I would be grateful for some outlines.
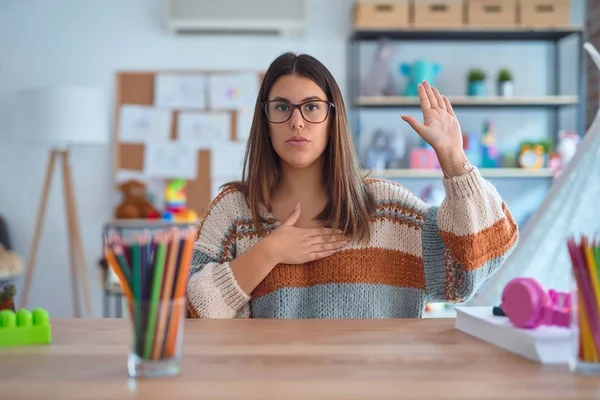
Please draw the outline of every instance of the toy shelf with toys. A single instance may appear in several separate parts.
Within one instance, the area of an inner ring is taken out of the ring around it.
[[[150,221],[155,221],[160,224],[163,221],[168,221],[186,223],[194,223],[198,221],[198,217],[197,212],[186,207],[187,199],[185,189],[186,183],[186,179],[175,179],[165,184],[164,201],[164,206],[162,210],[153,202],[144,182],[134,179],[130,179],[120,184],[120,189],[122,193],[122,198],[120,204],[115,208],[114,216],[117,221],[125,221],[129,220],[138,221],[134,224],[144,224]]]
[[[357,0],[352,30],[347,42],[347,97],[351,99],[348,109],[349,121],[364,172],[370,176],[398,181],[430,204],[440,204],[445,196],[440,182],[443,175],[434,150],[402,123],[400,115],[421,116],[417,85],[425,79],[448,97],[460,120],[463,131],[463,146],[470,163],[479,169],[482,176],[496,181],[501,192],[516,201],[519,226],[525,224],[565,166],[573,158],[583,133],[585,91],[582,47],[585,33],[583,27],[539,19],[535,28],[519,26],[519,22],[487,28],[490,24],[472,25],[467,21],[445,19],[440,15],[423,26],[414,13],[401,12],[401,7],[374,8],[368,3]],[[455,309],[447,304],[427,304],[424,316],[430,318],[456,316]],[[553,14],[552,18],[564,19],[568,17]]]
[[[545,96],[519,97],[513,96],[509,97],[497,96],[447,96],[454,108],[459,108],[466,107],[470,108],[497,107],[513,108],[514,107],[559,107],[573,105],[578,105],[578,96],[560,95],[555,96]],[[356,106],[365,108],[370,107],[420,107],[419,97],[407,96],[358,96],[355,101]]]

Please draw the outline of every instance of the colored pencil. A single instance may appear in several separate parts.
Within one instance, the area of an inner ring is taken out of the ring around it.
[[[193,246],[195,239],[195,230],[175,227],[159,231],[151,235],[146,230],[134,236],[134,239],[128,242],[123,240],[120,235],[105,235],[104,254],[108,264],[118,278],[129,308],[134,334],[134,350],[137,356],[144,359],[160,359],[174,356],[179,335],[180,323],[185,308],[184,304]]]
[[[600,362],[600,248],[597,238],[590,240],[588,236],[583,235],[577,243],[574,237],[569,237],[567,241],[568,252],[571,260],[573,277],[577,292],[577,306],[573,310],[577,313],[576,318],[578,326],[579,340],[578,356],[581,361],[593,363]]]
[[[193,239],[191,239],[186,241],[179,266],[180,266],[177,276],[174,288],[173,299],[177,300],[173,305],[173,314],[170,319],[169,326],[169,330],[167,334],[165,354],[166,357],[173,357],[176,349],[178,334],[179,323],[185,308],[185,302],[183,300],[189,276],[189,272],[193,247]],[[193,235],[193,232],[188,231],[188,237]]]

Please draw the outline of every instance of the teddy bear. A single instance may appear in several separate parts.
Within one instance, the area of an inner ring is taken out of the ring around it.
[[[8,281],[14,279],[22,273],[23,269],[23,262],[20,256],[15,252],[8,249],[0,243],[0,282]]]
[[[123,196],[121,203],[115,208],[115,218],[120,219],[153,219],[158,218],[160,214],[147,198],[146,190],[146,186],[144,183],[137,180],[129,180],[120,184],[119,188]]]

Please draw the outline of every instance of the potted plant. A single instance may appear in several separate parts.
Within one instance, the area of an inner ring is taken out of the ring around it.
[[[474,68],[469,71],[468,76],[468,96],[481,96],[485,95],[485,83],[486,75],[484,70],[478,68]]]
[[[498,91],[499,96],[505,97],[509,97],[513,96],[514,91],[513,78],[512,74],[509,69],[503,68],[498,73],[497,79]]]

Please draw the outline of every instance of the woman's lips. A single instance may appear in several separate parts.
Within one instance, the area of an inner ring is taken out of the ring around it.
[[[309,143],[308,139],[305,138],[300,136],[294,136],[287,140],[287,143],[293,146],[303,146]]]

